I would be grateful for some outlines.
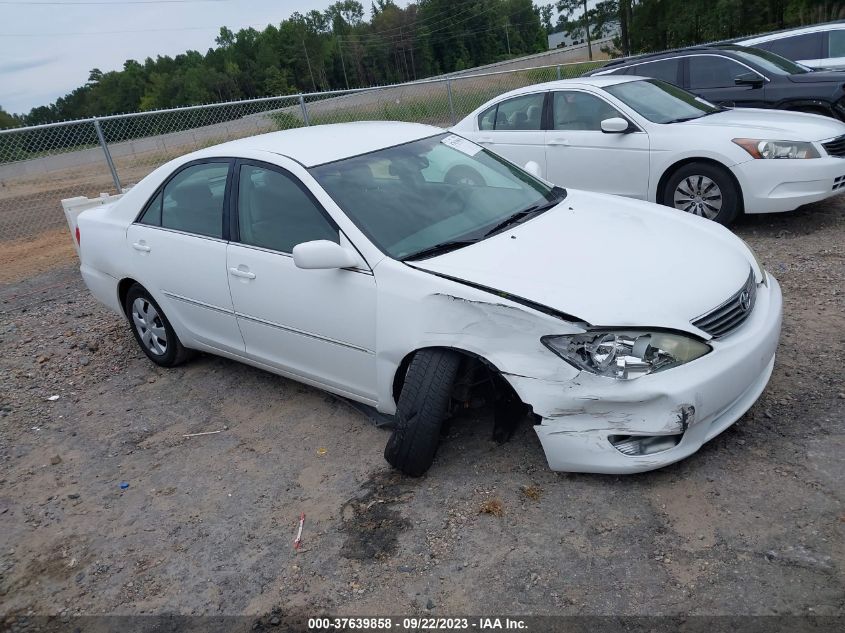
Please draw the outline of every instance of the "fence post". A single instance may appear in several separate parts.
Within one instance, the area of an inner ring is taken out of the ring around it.
[[[306,105],[304,99],[302,95],[299,96],[299,101],[301,109],[304,122],[306,126],[310,126],[310,122],[308,116]]]
[[[559,64],[556,68],[556,72],[557,80],[560,80],[561,78],[561,69]]]
[[[451,123],[453,125],[457,124],[455,113],[453,101],[452,89],[451,82],[451,78],[446,80],[448,99],[449,108]]]
[[[116,168],[113,161],[107,144],[105,140],[99,120],[95,117],[93,119],[93,123],[98,137],[99,143],[103,151],[117,191],[119,194],[123,192]]]

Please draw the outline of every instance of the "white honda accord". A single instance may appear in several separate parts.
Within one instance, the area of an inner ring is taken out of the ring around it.
[[[845,192],[845,123],[819,115],[763,109],[726,109],[715,106],[671,84],[659,80],[628,76],[597,76],[539,84],[508,92],[484,104],[452,128],[455,132],[489,148],[518,164],[535,163],[534,171],[557,185],[615,194],[661,203],[728,225],[742,212],[749,214],[786,211]]]
[[[390,463],[410,475],[423,474],[432,463],[444,421],[467,407],[487,404],[497,440],[506,440],[520,420],[532,422],[553,470],[628,473],[657,468],[685,458],[737,420],[761,394],[772,372],[781,323],[781,289],[742,241],[716,223],[646,202],[552,186],[469,140],[426,125],[376,122],[320,126],[256,136],[200,150],[161,166],[120,198],[68,217],[79,245],[82,276],[95,297],[126,318],[142,351],[156,364],[173,367],[198,350],[235,359],[374,407],[396,423],[384,454]]]

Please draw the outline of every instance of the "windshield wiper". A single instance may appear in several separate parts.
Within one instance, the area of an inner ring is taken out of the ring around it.
[[[529,218],[540,214],[558,205],[566,196],[566,190],[560,187],[555,186],[552,190],[554,197],[550,200],[537,203],[517,212],[495,225],[484,234],[485,238],[497,233],[510,226],[523,222]]]
[[[401,258],[401,261],[405,261],[431,257],[455,250],[464,246],[478,242],[480,238],[471,239],[449,240],[426,248]]]
[[[705,112],[697,116],[686,117],[682,117],[670,120],[665,122],[667,124],[679,123],[694,120],[701,118],[724,111],[727,108],[718,108],[718,109],[710,111]]]

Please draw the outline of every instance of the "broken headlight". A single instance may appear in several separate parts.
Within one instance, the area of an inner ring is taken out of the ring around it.
[[[699,358],[711,350],[710,346],[693,338],[680,334],[631,330],[619,331],[591,331],[583,334],[547,336],[540,339],[550,350],[576,367],[598,375],[620,379],[631,379],[672,368]]]

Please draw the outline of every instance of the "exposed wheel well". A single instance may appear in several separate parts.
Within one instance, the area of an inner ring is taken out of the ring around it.
[[[127,295],[129,290],[133,285],[137,283],[134,279],[128,278],[124,278],[119,282],[118,287],[118,296],[121,308],[125,311],[125,304]]]
[[[656,190],[656,200],[658,204],[662,204],[663,190],[670,176],[678,169],[688,164],[695,163],[702,163],[709,164],[721,170],[728,175],[734,184],[738,193],[739,211],[740,214],[744,212],[744,198],[741,186],[732,171],[722,163],[714,159],[699,157],[690,157],[677,162],[668,167],[664,172],[660,178]]]
[[[421,348],[406,355],[400,363],[393,380],[393,398],[398,404],[407,371],[415,354],[425,349],[448,349],[461,355],[462,361],[452,391],[452,399],[457,408],[474,408],[487,404],[493,405],[495,422],[494,439],[501,441],[507,440],[525,414],[531,412],[531,407],[520,399],[516,392],[497,367],[486,359],[474,353],[459,348]]]

